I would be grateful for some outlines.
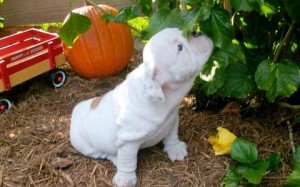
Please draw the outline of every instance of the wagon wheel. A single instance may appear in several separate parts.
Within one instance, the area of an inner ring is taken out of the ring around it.
[[[3,112],[10,109],[12,105],[12,104],[10,100],[6,98],[0,98],[0,112]]]
[[[50,84],[56,88],[59,88],[63,86],[66,81],[66,75],[64,71],[59,69],[54,69],[56,70],[52,70],[49,75]]]

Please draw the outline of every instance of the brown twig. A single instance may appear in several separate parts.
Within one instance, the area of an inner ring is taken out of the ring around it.
[[[227,10],[231,15],[232,11],[232,10],[229,0],[224,0],[223,2],[223,6],[225,10]]]
[[[295,147],[294,138],[293,137],[292,126],[288,120],[287,122],[289,135],[290,143],[292,149],[293,155],[295,152]]]

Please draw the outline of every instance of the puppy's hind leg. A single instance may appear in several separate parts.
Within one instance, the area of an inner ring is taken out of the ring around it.
[[[176,117],[175,124],[173,127],[173,128],[169,134],[168,135],[163,141],[164,145],[164,151],[166,151],[168,155],[168,156],[172,161],[179,160],[183,160],[187,155],[187,148],[185,143],[179,140],[178,135],[179,116],[177,115]]]
[[[109,160],[117,167],[117,163],[118,159],[117,160],[117,155],[108,155],[107,158]]]
[[[87,156],[96,159],[100,159],[98,158],[104,159],[108,157],[108,153],[104,153],[98,150],[90,144],[82,134],[82,133],[79,128],[73,127],[71,125],[70,133],[71,131],[70,139],[71,145],[79,152],[85,156]]]
[[[94,147],[92,145],[89,139],[89,135],[88,134],[85,130],[84,126],[87,126],[86,121],[86,117],[89,110],[85,110],[90,107],[90,101],[85,101],[78,104],[77,104],[72,113],[71,123],[70,128],[70,141],[72,146],[83,155],[96,159],[99,158],[106,158],[107,154],[101,152]]]

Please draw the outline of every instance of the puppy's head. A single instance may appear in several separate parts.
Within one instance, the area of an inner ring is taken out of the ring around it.
[[[213,46],[212,42],[206,35],[198,33],[191,33],[190,37],[186,38],[182,35],[182,31],[176,28],[169,28],[161,31],[152,37],[146,45],[143,52],[143,61],[146,68],[147,73],[161,86],[174,83],[183,82],[195,78],[200,71],[202,67],[208,59],[212,51]]]

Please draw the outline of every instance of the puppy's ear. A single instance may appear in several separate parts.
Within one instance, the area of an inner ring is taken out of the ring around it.
[[[149,100],[151,100],[157,102],[164,102],[165,98],[165,96],[162,89],[158,83],[151,77],[145,77],[142,84],[143,95]]]

